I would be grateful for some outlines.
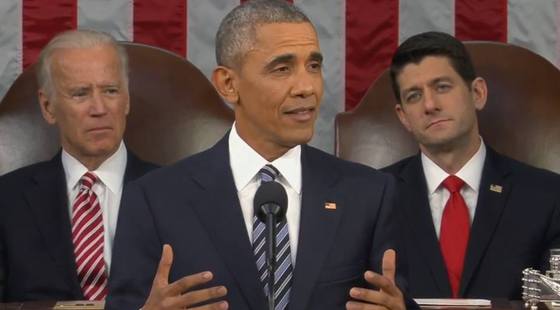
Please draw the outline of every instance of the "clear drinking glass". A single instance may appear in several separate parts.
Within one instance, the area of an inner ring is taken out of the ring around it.
[[[549,272],[549,276],[555,279],[560,279],[560,249],[551,249],[550,252],[550,260],[549,258],[550,268]]]

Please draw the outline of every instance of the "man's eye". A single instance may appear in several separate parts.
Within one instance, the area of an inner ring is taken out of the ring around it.
[[[274,67],[273,72],[284,73],[282,72],[287,72],[289,71],[289,67],[287,66],[280,66],[275,68]]]
[[[322,63],[316,62],[314,62],[309,65],[309,66],[312,71],[320,71],[322,68]]]
[[[417,92],[413,92],[415,93],[411,93],[406,96],[405,99],[406,102],[414,102],[418,101],[421,97],[419,93]]]
[[[438,92],[446,92],[450,90],[451,89],[451,85],[447,84],[438,84],[436,89],[437,89]]]
[[[87,92],[85,91],[76,91],[71,93],[71,96],[75,98],[82,98],[86,96],[87,94]]]
[[[108,94],[112,95],[120,93],[118,92],[120,91],[116,88],[109,88],[105,90],[105,93]]]

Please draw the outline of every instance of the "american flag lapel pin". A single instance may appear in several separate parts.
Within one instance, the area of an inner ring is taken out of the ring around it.
[[[490,190],[497,193],[502,193],[503,189],[504,188],[500,185],[492,184],[490,186]]]
[[[330,210],[336,210],[337,206],[336,207],[336,203],[332,202],[325,202],[324,207],[325,209]]]

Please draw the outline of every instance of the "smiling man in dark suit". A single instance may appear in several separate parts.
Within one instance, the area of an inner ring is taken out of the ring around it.
[[[549,249],[560,247],[560,176],[548,171],[532,167],[499,154],[486,145],[479,134],[476,112],[484,108],[487,97],[487,87],[483,78],[477,77],[469,56],[463,44],[448,34],[429,32],[410,37],[397,50],[391,63],[391,75],[394,91],[399,103],[395,108],[401,123],[415,136],[421,152],[385,169],[397,176],[398,212],[403,216],[410,292],[413,297],[437,297],[504,298],[519,299],[521,294],[521,272],[525,267],[545,268]]]
[[[392,219],[393,183],[390,176],[357,164],[345,162],[305,144],[311,139],[323,92],[322,59],[317,34],[309,19],[296,7],[283,0],[246,1],[227,15],[221,23],[216,39],[217,66],[212,77],[216,89],[235,109],[235,122],[230,132],[211,148],[131,184],[124,196],[115,244],[115,252],[107,309],[181,309],[204,304],[204,309],[266,309],[262,256],[258,255],[260,224],[253,214],[253,198],[261,182],[273,179],[285,188],[288,198],[287,222],[282,223],[278,240],[282,247],[275,291],[276,309],[368,309],[380,305],[392,309],[405,309],[403,295],[395,283],[395,252],[389,249],[395,246],[395,223]],[[382,289],[375,292],[370,286]]]
[[[154,165],[141,161],[127,150],[122,140],[129,108],[127,54],[112,37],[104,33],[82,30],[65,32],[53,38],[40,54],[38,68],[39,100],[42,113],[47,122],[58,127],[62,149],[53,159],[16,170],[0,177],[0,239],[2,250],[0,261],[6,276],[3,291],[3,300],[8,301],[49,300],[103,300],[106,295],[113,240],[123,185],[152,169]]]

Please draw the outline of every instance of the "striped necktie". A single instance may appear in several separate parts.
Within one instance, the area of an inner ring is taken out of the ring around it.
[[[72,213],[72,234],[77,273],[81,288],[85,298],[89,300],[104,300],[107,294],[107,277],[105,263],[103,255],[104,251],[104,236],[103,217],[98,197],[92,189],[93,185],[97,180],[97,176],[91,172],[87,172],[81,177],[79,192],[73,204]]]
[[[275,310],[281,310],[286,309],[289,303],[292,275],[292,264],[289,237],[287,220],[285,220],[276,224],[276,270],[274,276],[274,290]],[[260,280],[263,285],[266,297],[269,293],[268,284],[268,271],[266,267],[266,225],[255,216],[253,218],[253,231],[252,236],[254,253],[258,270]],[[268,164],[259,171],[261,182],[273,182],[279,174],[278,170],[273,166]]]

